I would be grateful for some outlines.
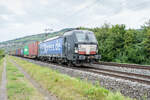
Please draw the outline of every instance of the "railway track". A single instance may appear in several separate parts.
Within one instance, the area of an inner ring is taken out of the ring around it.
[[[118,67],[123,67],[128,68],[141,69],[150,70],[150,66],[143,65],[133,64],[121,64],[113,62],[99,62],[94,64],[105,65],[106,65]]]
[[[139,74],[126,72],[112,70],[110,69],[97,68],[89,65],[85,65],[80,67],[72,66],[74,67],[69,67],[65,65],[62,65],[54,63],[49,63],[53,65],[61,66],[73,69],[84,71],[93,73],[102,75],[107,76],[113,77],[119,79],[123,79],[128,80],[134,82],[136,82],[144,84],[150,85],[150,76],[146,75]],[[36,65],[37,64],[40,63],[42,63],[41,62],[41,61],[36,61]],[[42,62],[43,63],[45,63],[50,64],[47,62]],[[150,69],[145,69],[148,70]],[[24,59],[26,59],[25,57]],[[35,62],[34,60],[31,61],[34,61]],[[142,67],[141,69],[143,69]],[[29,62],[29,59],[28,60]]]
[[[96,68],[88,67],[90,68],[80,68],[80,70],[84,71],[93,72],[91,73],[101,74],[107,76],[113,77],[119,79],[117,78],[128,80],[134,82],[142,83],[145,84],[150,85],[150,76],[146,75],[137,74],[133,73],[123,72],[119,71],[115,71],[106,69]]]

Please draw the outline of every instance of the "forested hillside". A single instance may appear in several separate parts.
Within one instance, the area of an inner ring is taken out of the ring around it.
[[[141,28],[140,30],[130,29],[126,29],[126,26],[124,25],[114,25],[104,24],[103,26],[99,28],[90,29],[88,30],[92,30],[96,35],[99,45],[99,52],[102,56],[102,61],[109,61],[114,62],[129,63],[146,64],[150,64],[150,20],[144,24]],[[80,29],[84,29],[86,28],[82,28]]]
[[[3,42],[0,42],[0,49],[5,49],[6,53],[8,51],[14,50],[18,48],[21,48],[30,43],[34,41],[42,41],[48,38],[49,38],[62,34],[67,31],[74,29],[72,28],[64,28],[66,29],[62,29],[62,30],[50,33],[42,33],[34,35],[23,37],[12,40],[7,41]]]

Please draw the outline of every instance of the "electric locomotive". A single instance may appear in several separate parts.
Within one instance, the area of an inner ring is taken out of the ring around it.
[[[75,64],[92,63],[99,60],[100,59],[100,55],[98,55],[98,43],[93,32],[86,30],[72,30],[74,31],[67,32],[65,33],[63,37],[64,37],[64,52],[68,61],[74,64]]]
[[[79,65],[86,63],[91,63],[95,62],[99,60],[101,56],[99,55],[98,54],[98,43],[93,32],[86,30],[74,30],[66,32],[65,33],[59,36],[57,36],[53,38],[51,38],[40,43],[39,44],[39,49],[38,58],[45,60],[50,61],[61,63],[63,63]]]
[[[12,51],[12,55],[25,57],[35,59],[39,59],[39,60],[52,62],[63,63],[70,65],[74,64],[75,65],[79,66],[85,63],[91,63],[99,61],[99,60],[101,57],[98,53],[98,43],[94,34],[92,31],[84,30],[72,30],[67,32],[66,32],[58,36],[53,37],[41,42],[37,42],[31,43],[23,48],[18,49],[14,51],[14,54]]]

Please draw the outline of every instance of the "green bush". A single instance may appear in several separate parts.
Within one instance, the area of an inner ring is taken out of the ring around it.
[[[144,24],[141,28],[142,29],[126,29],[126,26],[124,25],[116,25],[104,24],[102,27],[98,28],[93,28],[88,30],[90,30],[94,32],[98,41],[99,47],[99,54],[101,54],[102,58],[101,60],[104,61],[113,62],[128,63],[145,64],[150,64],[150,20]],[[80,29],[87,29],[87,28],[80,27]]]
[[[5,54],[4,50],[0,50],[0,58],[1,60],[4,56],[5,58]]]

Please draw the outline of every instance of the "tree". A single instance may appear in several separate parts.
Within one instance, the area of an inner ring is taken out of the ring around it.
[[[148,22],[144,22],[146,23],[142,26],[143,30],[143,34],[145,35],[145,39],[143,41],[144,48],[147,62],[150,63],[149,59],[150,61],[150,20],[146,21]]]
[[[5,55],[5,54],[4,50],[0,50],[0,59],[4,57]]]
[[[146,33],[146,37],[144,41],[143,42],[146,53],[146,54],[149,59],[150,55],[150,29],[147,29]]]
[[[139,41],[139,37],[138,34],[140,34],[137,30],[131,29],[127,30],[127,31],[124,36],[124,41],[125,39],[124,46],[124,54],[126,57],[127,59],[123,62],[138,63],[139,63],[139,64],[144,62],[144,59],[145,57],[142,43],[141,42],[143,41]]]

